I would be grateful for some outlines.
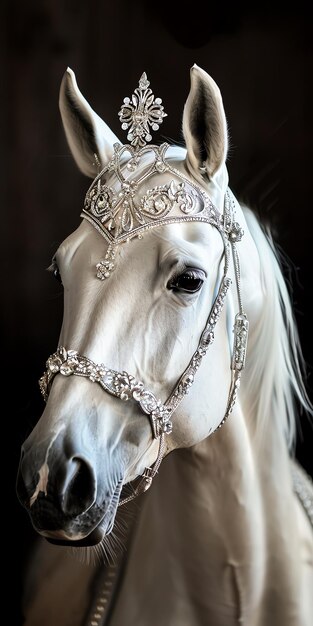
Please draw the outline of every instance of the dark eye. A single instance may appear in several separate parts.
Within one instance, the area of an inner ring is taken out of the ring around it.
[[[60,284],[62,284],[62,280],[60,272],[58,267],[55,263],[53,270],[53,275]]]
[[[62,280],[58,265],[57,264],[54,258],[52,261],[52,264],[48,267],[48,271],[52,273],[56,280],[61,284],[62,284]]]
[[[206,277],[205,272],[199,269],[187,268],[184,272],[171,278],[167,285],[167,288],[176,291],[182,291],[188,293],[194,293],[198,292],[201,288]]]

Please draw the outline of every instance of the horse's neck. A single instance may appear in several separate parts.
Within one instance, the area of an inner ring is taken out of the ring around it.
[[[245,421],[238,410],[220,431],[192,448],[173,452],[165,461],[150,493],[142,498],[140,514],[131,547],[123,586],[113,625],[122,623],[127,614],[130,623],[145,624],[169,623],[181,626],[208,623],[231,625],[241,619],[242,623],[251,625],[284,623],[285,625],[306,623],[290,619],[290,607],[296,608],[300,602],[299,583],[299,539],[290,474],[288,454],[282,436],[274,425],[258,454]],[[157,595],[151,591],[156,580],[158,588]],[[139,589],[141,598],[140,607],[136,601]],[[145,613],[145,601],[150,615]]]

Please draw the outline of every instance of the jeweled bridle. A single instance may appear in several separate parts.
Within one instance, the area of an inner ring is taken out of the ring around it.
[[[107,392],[124,401],[132,400],[138,404],[143,413],[149,416],[154,439],[159,439],[159,448],[157,458],[152,467],[146,468],[137,486],[131,495],[120,500],[119,505],[126,503],[149,488],[163,458],[166,436],[172,432],[172,415],[192,387],[198,369],[214,338],[214,331],[222,309],[231,280],[228,276],[231,258],[233,262],[239,308],[234,321],[234,341],[231,362],[231,382],[225,413],[217,428],[221,427],[230,415],[236,401],[241,375],[245,362],[249,324],[241,302],[239,258],[235,244],[243,237],[243,231],[234,219],[233,199],[229,188],[225,196],[223,214],[215,207],[207,194],[199,186],[192,182],[165,158],[169,146],[165,143],[159,146],[145,144],[151,140],[150,129],[157,130],[165,115],[160,99],[153,96],[147,77],[143,74],[131,99],[125,98],[119,116],[124,130],[128,130],[129,145],[115,144],[113,158],[98,174],[88,190],[81,216],[90,222],[109,244],[105,257],[96,266],[96,276],[101,280],[108,280],[115,267],[116,251],[120,245],[136,237],[141,238],[146,231],[161,225],[180,222],[205,222],[215,227],[223,239],[225,260],[223,275],[197,348],[168,398],[164,403],[160,400],[140,381],[125,371],[119,372],[102,364],[98,364],[75,350],[60,347],[46,362],[46,370],[39,383],[43,398],[47,400],[53,379],[56,375],[85,377],[98,384]],[[168,182],[145,191],[143,195],[139,193],[140,187],[153,176],[160,173],[166,175]],[[131,176],[138,169],[141,162],[146,166],[136,178]],[[94,159],[99,162],[96,154]]]

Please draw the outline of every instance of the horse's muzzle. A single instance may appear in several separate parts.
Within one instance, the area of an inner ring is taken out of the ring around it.
[[[111,490],[99,486],[94,470],[88,460],[78,455],[69,459],[57,457],[53,459],[49,456],[49,465],[42,463],[39,470],[34,470],[34,457],[28,453],[21,460],[17,480],[17,492],[20,502],[27,510],[36,531],[53,543],[76,546],[89,545],[94,545],[100,542],[105,534],[111,532],[113,525],[122,482],[118,481]]]

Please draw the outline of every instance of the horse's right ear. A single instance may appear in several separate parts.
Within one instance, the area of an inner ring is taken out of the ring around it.
[[[207,175],[210,180],[222,168],[226,161],[228,141],[227,123],[220,91],[214,80],[201,68],[195,64],[190,70],[191,82],[190,92],[185,105],[183,115],[183,133],[187,150],[186,167],[195,178],[201,182],[203,174]]]
[[[86,175],[93,178],[97,175],[99,168],[99,160],[101,169],[109,162],[113,154],[113,145],[116,143],[121,143],[115,135],[105,123],[94,111],[83,96],[78,88],[74,72],[68,67],[62,79],[60,90],[59,104],[63,125],[68,143],[73,156],[80,170]]]

